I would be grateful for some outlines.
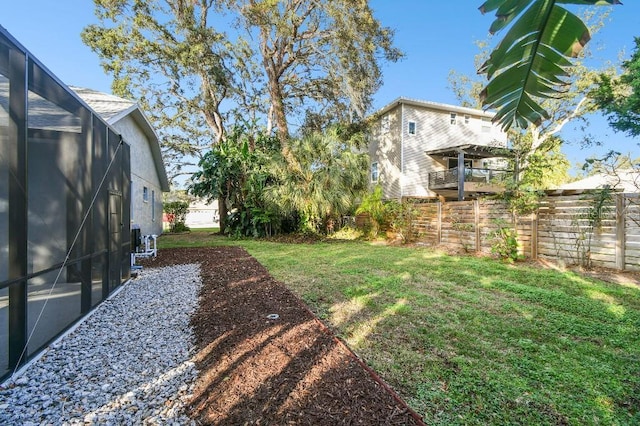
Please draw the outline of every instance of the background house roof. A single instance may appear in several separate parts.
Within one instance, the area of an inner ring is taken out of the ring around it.
[[[394,100],[376,112],[376,114],[383,114],[397,106],[402,104],[423,107],[449,112],[454,112],[463,114],[467,114],[489,118],[493,118],[495,114],[494,112],[488,112],[478,109],[464,107],[446,104],[403,97],[399,97]]]
[[[90,89],[70,86],[68,87],[81,97],[93,110],[101,115],[109,124],[113,124],[133,110],[137,107],[136,103],[132,101],[109,94]]]
[[[164,164],[161,153],[159,139],[155,131],[143,112],[135,102],[109,94],[90,89],[71,86],[68,87],[73,91],[109,124],[113,125],[125,117],[130,116],[140,127],[147,137],[150,143],[150,147],[160,183],[161,189],[167,193],[170,189],[169,184]]]
[[[620,170],[615,173],[601,173],[588,177],[584,179],[559,186],[559,189],[564,190],[580,190],[599,189],[608,186],[614,189],[633,193],[640,192],[640,172],[632,170]]]

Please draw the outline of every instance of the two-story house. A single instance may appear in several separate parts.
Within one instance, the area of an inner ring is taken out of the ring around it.
[[[480,194],[493,193],[501,190],[501,186],[495,183],[506,174],[504,156],[507,143],[507,135],[491,122],[493,113],[475,109],[405,98],[401,97],[388,104],[376,113],[369,137],[370,177],[372,185],[381,184],[386,199],[443,197],[451,200],[472,198]]]

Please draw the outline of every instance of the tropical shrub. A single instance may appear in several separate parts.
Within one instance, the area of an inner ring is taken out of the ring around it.
[[[282,216],[278,207],[264,197],[265,189],[275,181],[269,164],[281,157],[278,139],[260,133],[252,134],[244,127],[236,127],[226,138],[208,152],[199,163],[201,170],[194,174],[189,190],[192,194],[209,199],[218,199],[221,215],[221,232],[235,236],[269,236],[280,231]],[[227,218],[226,210],[230,212]]]
[[[399,202],[394,200],[387,203],[385,207],[391,230],[396,233],[404,244],[411,242],[415,236],[415,232],[414,223],[418,213],[413,204],[408,201]]]
[[[388,215],[383,198],[383,193],[382,186],[378,184],[374,187],[372,191],[364,195],[360,205],[356,210],[356,214],[366,214],[369,220],[367,225],[363,231],[364,231],[368,238],[376,238],[379,232],[386,227],[388,220]]]
[[[336,219],[354,212],[354,200],[359,200],[367,189],[367,156],[362,151],[364,140],[361,133],[352,134],[343,132],[340,127],[336,126],[321,132],[314,132],[297,139],[290,140],[285,155],[269,164],[274,177],[274,182],[265,188],[265,199],[279,207],[284,215],[300,217],[299,231],[326,233],[328,227],[333,229]]]
[[[508,223],[502,219],[497,219],[493,221],[497,225],[497,229],[490,234],[490,238],[492,242],[492,246],[491,250],[492,254],[497,255],[499,258],[509,262],[513,262],[520,259],[521,257],[518,252],[518,243],[516,230]]]

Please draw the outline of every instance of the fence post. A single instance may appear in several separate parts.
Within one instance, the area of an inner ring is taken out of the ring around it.
[[[442,242],[441,238],[442,234],[442,201],[438,201],[437,206],[437,227],[436,242],[438,245]]]
[[[619,270],[625,270],[625,247],[626,243],[625,239],[626,216],[624,207],[625,207],[625,194],[616,194],[616,237],[615,258],[616,268]]]
[[[475,242],[476,253],[480,253],[481,249],[480,244],[480,225],[479,227],[480,222],[479,201],[478,199],[473,199],[474,219]]]
[[[538,209],[531,214],[531,254],[532,260],[538,260]]]

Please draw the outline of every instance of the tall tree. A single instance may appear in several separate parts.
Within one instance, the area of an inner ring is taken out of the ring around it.
[[[336,0],[325,2],[313,0],[240,0],[235,6],[241,19],[241,24],[250,34],[257,33],[259,44],[258,48],[267,81],[270,104],[268,129],[274,124],[281,142],[286,145],[289,134],[288,116],[296,109],[315,111],[331,108],[344,122],[353,116],[362,119],[371,105],[371,98],[381,83],[380,57],[393,62],[401,57],[401,52],[392,45],[392,31],[381,26],[378,20],[374,17],[367,0]]]
[[[539,99],[555,98],[571,84],[566,80],[570,75],[568,69],[572,64],[569,59],[577,57],[591,37],[586,23],[558,4],[603,5],[622,4],[617,0],[486,0],[479,9],[483,14],[495,10],[496,18],[489,30],[492,34],[512,24],[509,30],[478,71],[486,74],[490,81],[481,93],[483,106],[498,110],[494,120],[499,122],[506,131],[514,124],[524,129],[530,124],[540,125],[544,120],[553,119]]]
[[[569,170],[571,165],[566,156],[561,150],[563,140],[556,136],[549,137],[546,143],[540,148],[534,152],[529,151],[533,134],[527,131],[526,133],[519,133],[514,136],[519,139],[513,142],[513,164],[516,168],[520,168],[522,164],[521,157],[526,157],[526,166],[520,175],[518,185],[533,190],[543,190],[557,187],[565,183],[569,180]]]
[[[640,136],[640,37],[635,37],[635,49],[630,59],[623,62],[622,66],[623,72],[619,78],[613,78],[605,73],[599,77],[599,87],[591,94],[598,105],[607,116],[611,127],[617,131],[624,132],[633,137]]]
[[[184,155],[200,157],[205,149],[224,138],[226,123],[221,107],[223,101],[233,96],[237,90],[237,68],[243,69],[243,50],[229,43],[224,34],[210,27],[211,15],[221,7],[216,0],[178,0],[156,1],[121,0],[94,0],[96,14],[101,23],[86,27],[82,34],[82,40],[100,56],[104,70],[113,75],[112,91],[116,94],[137,99],[149,114],[160,136],[165,155],[172,160]],[[179,163],[172,161],[169,165],[176,175],[181,173]]]
[[[286,147],[290,122],[307,114],[315,117],[325,125],[329,122],[363,117],[370,107],[372,95],[381,83],[381,60],[397,60],[402,55],[392,44],[392,31],[382,26],[372,13],[367,0],[335,0],[324,2],[312,0],[94,0],[100,23],[85,28],[82,40],[101,56],[103,67],[114,76],[113,91],[118,94],[139,99],[161,133],[165,154],[176,158],[185,154],[201,158],[202,152],[223,139],[227,128],[237,125],[265,123],[269,134],[274,123],[282,143]]]
[[[629,154],[623,154],[614,150],[610,150],[601,157],[589,157],[582,166],[583,175],[581,178],[592,176],[599,174],[616,175],[622,172],[633,170],[640,173],[640,158],[633,159]]]

